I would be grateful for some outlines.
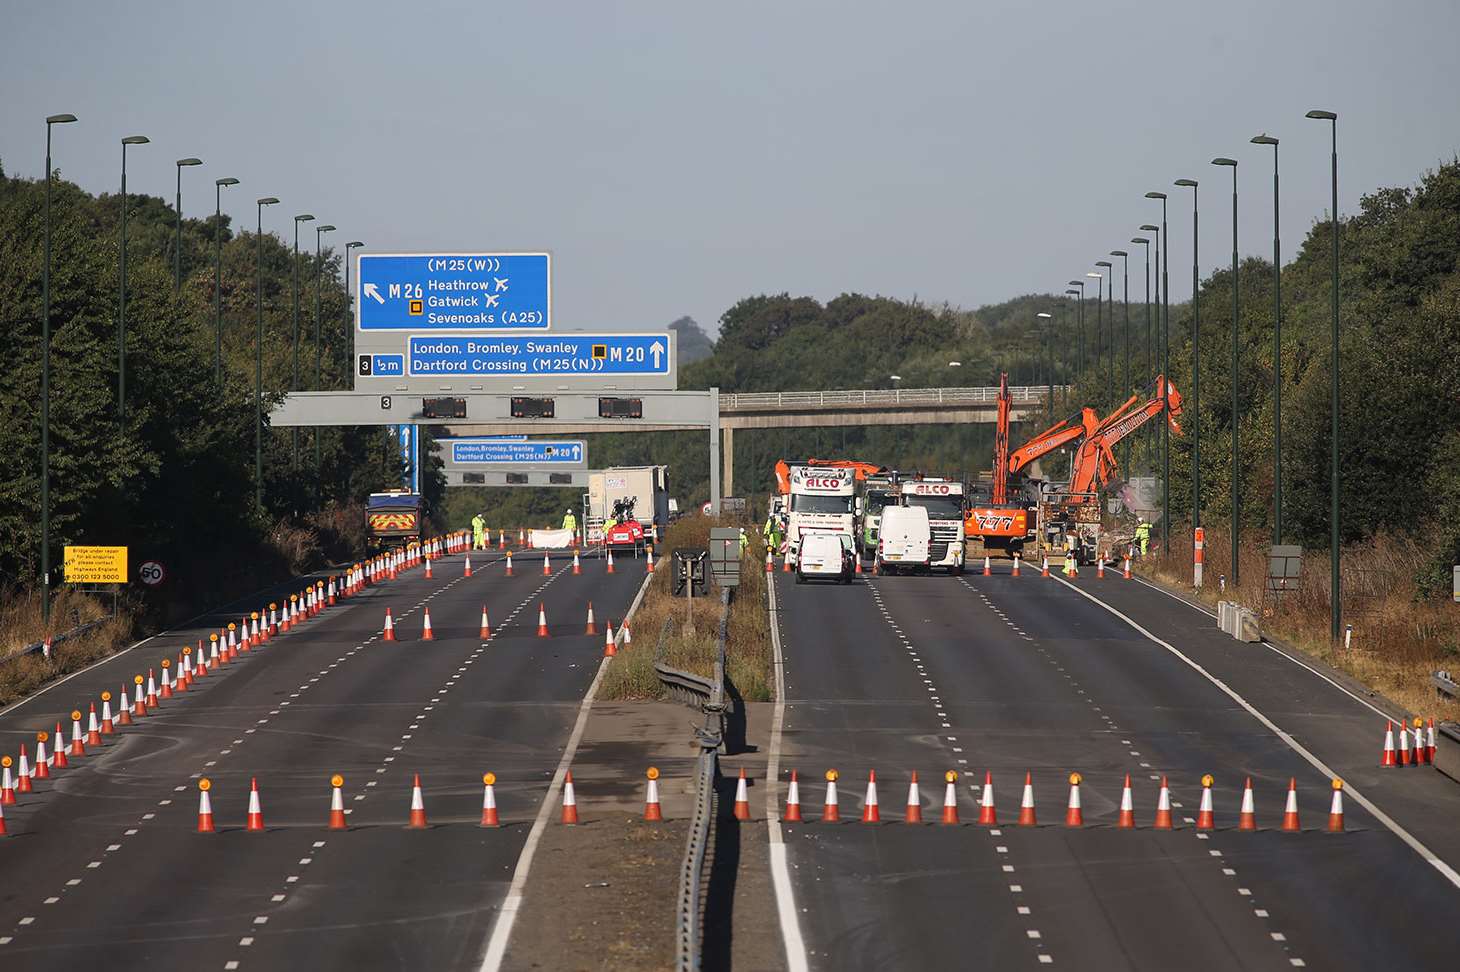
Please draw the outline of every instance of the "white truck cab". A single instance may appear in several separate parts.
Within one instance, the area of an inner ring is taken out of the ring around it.
[[[901,506],[926,509],[931,535],[930,566],[946,567],[950,573],[962,573],[964,561],[964,520],[965,490],[964,483],[937,479],[925,479],[903,483],[901,487]]]
[[[852,469],[791,466],[789,476],[790,488],[787,529],[788,553],[794,565],[803,532],[829,533],[846,536],[854,541],[856,536],[857,506],[855,475]]]

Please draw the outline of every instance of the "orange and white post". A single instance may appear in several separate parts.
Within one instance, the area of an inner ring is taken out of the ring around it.
[[[1204,547],[1204,527],[1195,527],[1194,532],[1194,539],[1193,552],[1194,556],[1193,573],[1193,587],[1200,589],[1203,585]]]

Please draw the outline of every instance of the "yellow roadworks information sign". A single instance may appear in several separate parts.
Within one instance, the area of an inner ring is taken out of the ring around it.
[[[64,547],[64,580],[69,583],[128,583],[127,563],[128,548],[124,546],[69,546]]]

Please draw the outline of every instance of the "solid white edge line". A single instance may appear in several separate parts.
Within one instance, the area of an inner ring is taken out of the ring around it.
[[[1263,638],[1260,643],[1274,653],[1318,677],[1388,721],[1403,722],[1403,717],[1396,717],[1386,712],[1333,679],[1329,676]],[[1166,596],[1209,618],[1216,619],[1217,615],[1199,604],[1195,603],[1143,578],[1133,575],[1133,578],[1145,586]]]
[[[776,696],[768,761],[765,807],[769,845],[769,859],[787,965],[789,972],[805,972],[809,969],[805,944],[799,924],[788,867],[787,854],[779,818],[780,797],[779,764],[785,708],[785,667],[778,627],[775,579],[773,574],[767,585],[770,634],[773,650],[774,680]]]
[[[1314,767],[1331,779],[1338,779],[1339,775],[1247,701],[1227,684],[1169,643],[1159,638],[1127,615],[1062,578],[1055,577],[1057,581],[1108,612],[1120,618],[1149,640],[1165,649],[1200,674],[1229,697]],[[1442,859],[1364,796],[1345,780],[1343,791],[1442,874],[1451,884],[1460,890],[1460,873]]]
[[[586,727],[599,688],[612,657],[604,656],[580,706],[578,716],[552,780],[517,861],[512,880],[494,923],[480,968],[484,972],[495,972],[502,967],[515,920],[524,900],[526,883],[536,850],[558,798],[564,779]],[[642,601],[653,575],[647,574],[624,619],[631,619]]]

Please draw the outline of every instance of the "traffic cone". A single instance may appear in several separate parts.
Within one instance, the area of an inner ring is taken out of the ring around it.
[[[854,555],[854,574],[860,575],[864,573],[862,559],[859,553]]]
[[[960,823],[957,801],[956,784],[958,774],[952,770],[945,772],[945,792],[941,823],[945,825],[956,825]]]
[[[550,634],[545,615],[545,606],[543,602],[540,602],[539,611],[539,618],[537,632],[537,636],[544,638],[550,637]]]
[[[1434,763],[1436,755],[1436,737],[1435,732],[1434,719],[1431,717],[1428,721],[1427,729],[1426,752],[1426,762],[1430,764]]]
[[[100,746],[102,742],[100,729],[95,704],[90,702],[89,708],[87,737],[86,742],[88,746],[94,747]]]
[[[1102,553],[1097,560],[1097,579],[1104,579],[1105,575],[1105,558]]]
[[[424,607],[424,614],[422,640],[427,641],[434,640],[434,634],[432,628],[429,607]]]
[[[733,811],[735,819],[744,821],[750,819],[750,810],[748,798],[748,787],[746,773],[743,767],[739,771],[737,783],[735,801]]]
[[[835,769],[828,769],[825,774],[827,784],[823,809],[822,822],[833,823],[840,821],[836,781],[839,774]]]
[[[1287,795],[1284,815],[1281,829],[1285,832],[1300,832],[1301,828],[1297,804],[1296,783],[1295,778],[1290,778],[1290,786]]]
[[[1129,557],[1126,557],[1124,561],[1123,574],[1123,578],[1128,580],[1132,578],[1131,565],[1131,561]]]
[[[419,773],[414,774],[408,827],[412,829],[425,829],[427,825],[427,819],[424,805]]]
[[[1073,578],[1078,578],[1079,574],[1078,565],[1078,561],[1071,554],[1067,554],[1067,562],[1069,566],[1069,576]]]
[[[632,634],[629,621],[626,617],[621,623],[620,630],[621,641],[626,645],[632,645]]]
[[[1255,819],[1255,810],[1252,786],[1250,777],[1247,777],[1245,785],[1239,815],[1239,831],[1255,831],[1257,827]]]
[[[204,778],[199,780],[198,786],[200,791],[197,826],[195,830],[199,833],[214,833],[215,829],[209,793],[211,786],[211,780]]]
[[[1397,766],[1398,762],[1395,754],[1395,750],[1393,728],[1393,721],[1387,722],[1380,767],[1390,767]]]
[[[506,554],[505,576],[509,577],[513,576],[512,555],[510,549]]]
[[[1198,830],[1214,830],[1214,818],[1211,789],[1213,782],[1213,777],[1209,774],[1202,776],[1203,790],[1196,825]]]
[[[485,827],[496,827],[500,825],[499,816],[494,793],[494,785],[496,778],[494,773],[488,772],[483,777],[484,788],[482,812],[480,826]]]
[[[880,823],[880,810],[876,785],[875,770],[870,770],[864,802],[861,820],[864,823]]]
[[[433,562],[428,558],[425,562],[425,571],[424,573],[425,579],[433,579],[433,573],[431,563]]]
[[[85,755],[85,745],[83,738],[80,719],[81,715],[79,710],[74,710],[71,714],[73,723],[71,744],[69,756],[80,757]]]
[[[144,699],[142,676],[140,674],[134,677],[134,683],[136,687],[136,692],[133,703],[132,714],[134,718],[139,718],[146,715],[146,707]]]
[[[520,548],[526,544],[525,530],[520,527],[519,532],[518,544]]]
[[[1037,822],[1031,773],[1026,772],[1026,779],[1024,785],[1018,822],[1019,826],[1037,826]]]
[[[1079,787],[1082,779],[1081,775],[1077,772],[1070,775],[1070,790],[1065,823],[1067,827],[1083,827],[1083,817]]]
[[[1167,778],[1163,774],[1159,792],[1155,819],[1153,825],[1154,829],[1163,830],[1172,830],[1173,822]]]
[[[984,559],[983,572],[983,576],[991,576],[991,568],[990,559],[987,554]]]
[[[498,550],[506,550],[505,530],[499,530],[499,539]]]
[[[592,601],[588,601],[587,614],[585,630],[585,635],[593,635],[598,633],[592,605]]]
[[[767,546],[765,565],[765,572],[769,574],[774,572],[774,564],[773,555],[771,549]]]
[[[1335,778],[1331,784],[1333,792],[1328,825],[1328,832],[1340,832],[1344,831],[1342,792],[1343,784],[1341,780]]]
[[[657,780],[660,775],[657,767],[650,766],[646,772],[647,782],[645,807],[642,818],[646,821],[663,821]],[[744,819],[739,816],[739,804],[737,800],[736,811],[737,819]]]
[[[471,577],[472,575],[470,556],[467,554],[464,560],[464,568],[463,577]],[[510,554],[508,560],[508,571],[510,575]]]
[[[344,780],[341,775],[335,774],[330,781],[332,789],[331,802],[328,825],[328,830],[341,831],[348,829],[343,803],[342,788]]]
[[[782,817],[782,822],[803,822],[800,805],[797,771],[792,769],[788,786],[785,810]]]
[[[1399,745],[1398,756],[1398,765],[1402,767],[1408,767],[1411,763],[1411,752],[1409,738],[1409,733],[1405,722],[1401,721],[1398,730],[1398,741]]]
[[[1020,577],[1020,562],[1021,558],[1016,554],[1012,557],[1012,569],[1011,576],[1016,577]]]
[[[154,671],[153,669],[149,669],[147,680],[147,694],[145,704],[147,709],[155,709],[159,704]]]
[[[31,781],[32,773],[25,746],[22,742],[19,749],[16,792],[23,793],[32,792],[33,786]]]
[[[615,639],[613,633],[611,621],[606,624],[605,635],[604,656],[609,657],[615,656],[617,652]]]
[[[575,546],[573,553],[572,573],[575,575],[581,575],[581,567],[578,549]]]
[[[922,823],[921,802],[917,774],[914,770],[910,780],[905,812],[904,823],[913,823]]]
[[[1128,772],[1125,776],[1117,825],[1117,829],[1134,829],[1136,825],[1133,808],[1133,797],[1130,779]]]
[[[33,776],[38,779],[47,779],[51,777],[50,762],[46,749],[45,742],[48,737],[48,733],[42,731],[37,734],[36,761]]]
[[[58,721],[55,728],[55,733],[52,740],[52,762],[54,767],[63,769],[69,767],[69,760],[67,756],[62,729],[62,724]]]
[[[256,779],[252,777],[247,816],[246,831],[265,831],[261,808],[260,797]]]
[[[615,572],[615,567],[612,549],[610,546],[607,551],[606,573],[610,573],[611,574]]]
[[[1041,576],[1045,578],[1050,577],[1048,556],[1046,555],[1042,557]]]
[[[543,570],[542,572],[543,576],[552,576],[552,571],[550,563],[550,556],[545,553],[544,555]]]
[[[480,629],[479,635],[480,639],[485,640],[491,638],[491,632],[487,607],[484,602],[482,607]]]
[[[981,825],[994,826],[998,825],[993,787],[991,777],[991,771],[986,771],[980,801],[980,809],[978,823]]]
[[[782,573],[792,573],[792,566],[788,553],[782,558]]]
[[[653,545],[646,545],[646,573],[651,574],[654,572]],[[860,573],[860,557],[857,564],[857,572]]]
[[[382,638],[383,641],[396,641],[391,610],[388,606],[385,615],[385,619]]]
[[[1413,732],[1414,738],[1413,763],[1417,766],[1427,762],[1427,751],[1425,743],[1423,718],[1415,717]]]
[[[159,699],[167,699],[173,697],[173,689],[170,671],[170,659],[162,659],[161,664],[162,672],[160,689],[159,694]]]
[[[563,790],[561,818],[561,823],[565,825],[578,825],[579,820],[573,783],[570,770],[565,775]]]
[[[0,804],[7,805],[13,805],[17,804],[16,791],[11,770],[12,759],[8,754],[0,758]]]

